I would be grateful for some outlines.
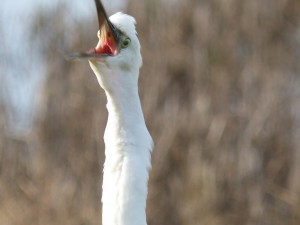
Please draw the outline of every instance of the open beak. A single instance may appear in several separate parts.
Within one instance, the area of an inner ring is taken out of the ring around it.
[[[95,58],[99,58],[116,55],[118,52],[118,45],[120,34],[119,30],[115,28],[115,27],[110,21],[100,0],[95,0],[95,2],[98,18],[99,28],[98,35],[99,41],[96,47],[92,49],[85,52],[77,53],[71,53],[66,56],[69,59],[78,59],[85,58],[90,59]]]

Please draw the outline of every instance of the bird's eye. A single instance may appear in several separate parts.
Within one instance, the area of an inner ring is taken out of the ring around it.
[[[127,48],[129,45],[131,41],[129,38],[127,38],[123,41],[122,46],[122,48]]]

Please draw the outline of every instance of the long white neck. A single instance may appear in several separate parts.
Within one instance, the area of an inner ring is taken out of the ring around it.
[[[152,147],[152,139],[146,127],[138,93],[137,83],[129,88],[120,86],[116,91],[105,91],[107,96],[108,121],[104,136],[105,146],[105,155],[106,157],[104,166],[103,189],[102,201],[103,205],[102,214],[103,225],[147,225],[145,210],[146,206],[148,175],[148,171],[150,167],[150,154]]]

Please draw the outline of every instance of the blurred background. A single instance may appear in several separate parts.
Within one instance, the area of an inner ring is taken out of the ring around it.
[[[155,143],[152,159],[147,207],[148,225],[222,225],[226,224],[265,225],[300,225],[300,5],[300,0],[192,0],[188,1],[166,0],[108,0],[103,2],[109,14],[121,11],[134,15],[138,23],[137,29],[142,46],[143,64],[140,79],[140,95],[147,124]],[[103,134],[107,117],[105,96],[87,62],[69,62],[64,59],[65,52],[85,50],[96,45],[97,19],[93,1],[73,0],[64,1],[28,0],[18,1],[2,0],[0,10],[0,225],[40,224],[91,225],[101,224],[101,191],[104,156]]]

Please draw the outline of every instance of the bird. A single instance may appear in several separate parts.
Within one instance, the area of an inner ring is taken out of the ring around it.
[[[105,159],[103,173],[102,200],[102,225],[147,225],[146,214],[146,204],[148,189],[149,170],[151,167],[151,155],[153,147],[153,143],[152,138],[147,128],[144,117],[138,92],[138,87],[139,71],[142,65],[141,47],[136,30],[136,21],[132,16],[119,12],[108,17],[104,8],[100,0],[95,0],[98,17],[99,29],[97,34],[99,41],[95,48],[82,53],[71,53],[68,57],[72,59],[88,59],[91,68],[95,74],[98,81],[105,93],[107,98],[107,106],[108,116],[107,123],[104,134],[105,150]]]

